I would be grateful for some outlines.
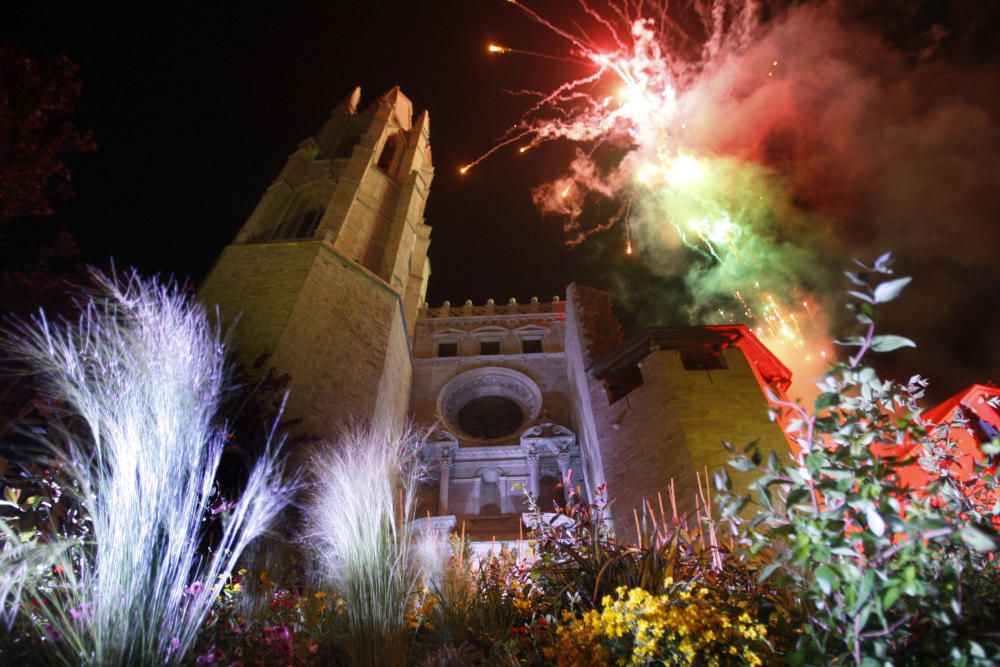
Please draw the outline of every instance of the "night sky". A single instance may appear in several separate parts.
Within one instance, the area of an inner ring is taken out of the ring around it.
[[[508,150],[461,177],[457,168],[487,148],[525,110],[526,100],[504,93],[505,88],[549,88],[573,74],[563,64],[488,55],[483,48],[490,40],[552,51],[553,37],[500,0],[445,0],[402,2],[363,2],[249,3],[124,3],[112,8],[82,2],[56,8],[45,3],[22,3],[2,10],[0,36],[16,41],[34,55],[63,53],[79,64],[84,90],[75,123],[92,131],[99,150],[74,162],[76,198],[58,205],[55,216],[26,224],[69,228],[78,238],[85,260],[100,265],[134,266],[144,273],[169,274],[198,283],[245,220],[292,150],[320,127],[333,107],[360,84],[363,105],[398,83],[418,111],[429,109],[436,172],[425,217],[432,228],[430,303],[540,298],[561,294],[572,279],[606,289],[629,289],[628,282],[670,290],[670,280],[654,277],[634,263],[623,264],[621,230],[614,229],[579,247],[567,248],[558,222],[544,219],[531,201],[531,188],[559,173],[573,149],[559,144],[522,157]],[[947,294],[967,294],[951,307],[932,289],[903,303],[891,323],[895,332],[917,338],[922,347],[897,357],[898,376],[918,371],[937,379],[935,395],[943,397],[970,383],[1000,379],[995,339],[999,323],[996,296],[1000,262],[963,264],[960,247],[903,255],[912,239],[877,234],[856,225],[837,232],[841,244],[862,256],[880,245],[900,252],[903,271],[939,285],[938,272],[948,271]],[[998,147],[997,2],[933,3],[868,3],[841,3],[838,16],[882,38],[902,60],[933,43],[942,68],[962,69],[964,80],[928,87],[928,96],[956,95],[982,111],[981,145]],[[964,243],[1000,250],[1000,170],[994,150],[957,167],[987,176],[959,194],[975,220],[954,230]],[[669,309],[674,297],[664,296],[664,308],[639,298],[623,315],[628,322],[685,323]],[[548,0],[529,4],[553,16],[571,3]],[[971,217],[965,208],[941,206],[958,220]],[[941,318],[910,317],[938,307]],[[595,209],[593,225],[608,212]],[[919,149],[906,159],[921,160]],[[952,225],[940,220],[925,227]],[[922,234],[922,222],[909,233]],[[941,252],[950,259],[942,270]]]

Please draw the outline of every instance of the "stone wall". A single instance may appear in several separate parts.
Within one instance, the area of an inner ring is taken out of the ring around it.
[[[724,439],[739,447],[756,439],[764,449],[787,452],[789,448],[779,427],[768,419],[768,403],[755,374],[741,349],[735,345],[721,351],[725,368],[707,371],[685,369],[679,350],[653,348],[644,353],[638,364],[642,383],[619,398],[606,390],[604,382],[594,376],[592,367],[598,360],[592,352],[608,350],[608,309],[597,296],[571,285],[568,296],[566,355],[575,415],[582,427],[578,431],[581,445],[588,459],[590,484],[606,483],[613,503],[611,514],[617,533],[630,540],[635,538],[634,509],[640,513],[647,499],[657,509],[659,492],[669,513],[668,488],[673,479],[680,512],[693,512],[699,487],[696,474],[711,471],[722,467],[730,457],[721,444]],[[738,488],[745,485],[746,479],[730,470]]]
[[[399,297],[377,277],[348,260],[320,240],[294,243],[270,243],[227,247],[199,293],[206,304],[219,304],[225,319],[242,313],[235,340],[240,357],[249,364],[260,352],[271,351],[270,365],[291,376],[287,417],[302,418],[301,433],[334,438],[339,423],[352,416],[384,416],[401,420],[405,414],[410,388],[411,362]]]

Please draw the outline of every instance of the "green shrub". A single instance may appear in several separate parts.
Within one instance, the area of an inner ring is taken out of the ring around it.
[[[853,350],[847,361],[835,364],[817,384],[821,391],[810,410],[798,404],[782,403],[787,432],[799,450],[784,464],[773,453],[765,458],[753,444],[730,463],[737,471],[760,473],[746,497],[724,497],[725,515],[737,522],[751,500],[758,509],[746,525],[742,541],[746,554],[767,564],[759,576],[784,589],[800,603],[791,608],[801,629],[789,661],[794,664],[991,664],[1000,657],[1000,643],[990,620],[999,618],[998,569],[991,553],[999,543],[993,526],[999,507],[970,506],[965,484],[944,471],[953,449],[947,438],[948,428],[927,430],[917,404],[927,384],[917,375],[904,384],[881,379],[866,361],[869,352],[888,352],[914,343],[896,335],[876,335],[874,320],[877,309],[896,298],[910,279],[893,277],[888,253],[860,272],[846,274],[854,284],[851,307],[862,333],[839,342]],[[901,485],[899,472],[919,459],[935,480],[921,493]],[[994,476],[982,470],[977,483],[994,495],[997,487]],[[727,475],[717,475],[717,486],[726,493],[731,488]]]

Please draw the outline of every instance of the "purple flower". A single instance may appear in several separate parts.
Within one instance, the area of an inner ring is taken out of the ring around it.
[[[70,618],[74,623],[88,620],[90,618],[93,604],[90,602],[84,602],[78,607],[71,608],[69,612]]]
[[[222,663],[226,658],[225,653],[214,644],[213,643],[205,653],[197,657],[195,663],[197,665],[205,665],[209,667],[216,667]]]
[[[180,641],[178,637],[174,636],[171,640],[170,645],[170,653],[175,652],[180,646]]]
[[[183,591],[185,595],[191,595],[195,596],[199,594],[204,588],[201,583],[196,581],[189,585],[185,587]]]
[[[57,642],[61,641],[61,635],[50,623],[46,623],[44,627],[44,631],[45,637],[49,640],[53,642]]]

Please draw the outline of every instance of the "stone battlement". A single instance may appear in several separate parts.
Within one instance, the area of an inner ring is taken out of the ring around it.
[[[565,313],[565,303],[557,296],[552,298],[551,302],[540,302],[537,297],[532,297],[528,303],[518,303],[516,299],[512,298],[505,304],[496,304],[493,299],[488,299],[484,305],[474,305],[471,300],[466,300],[463,306],[454,306],[448,301],[444,301],[440,308],[430,308],[425,302],[418,312],[418,318],[426,319],[490,316],[500,314],[512,314]]]

